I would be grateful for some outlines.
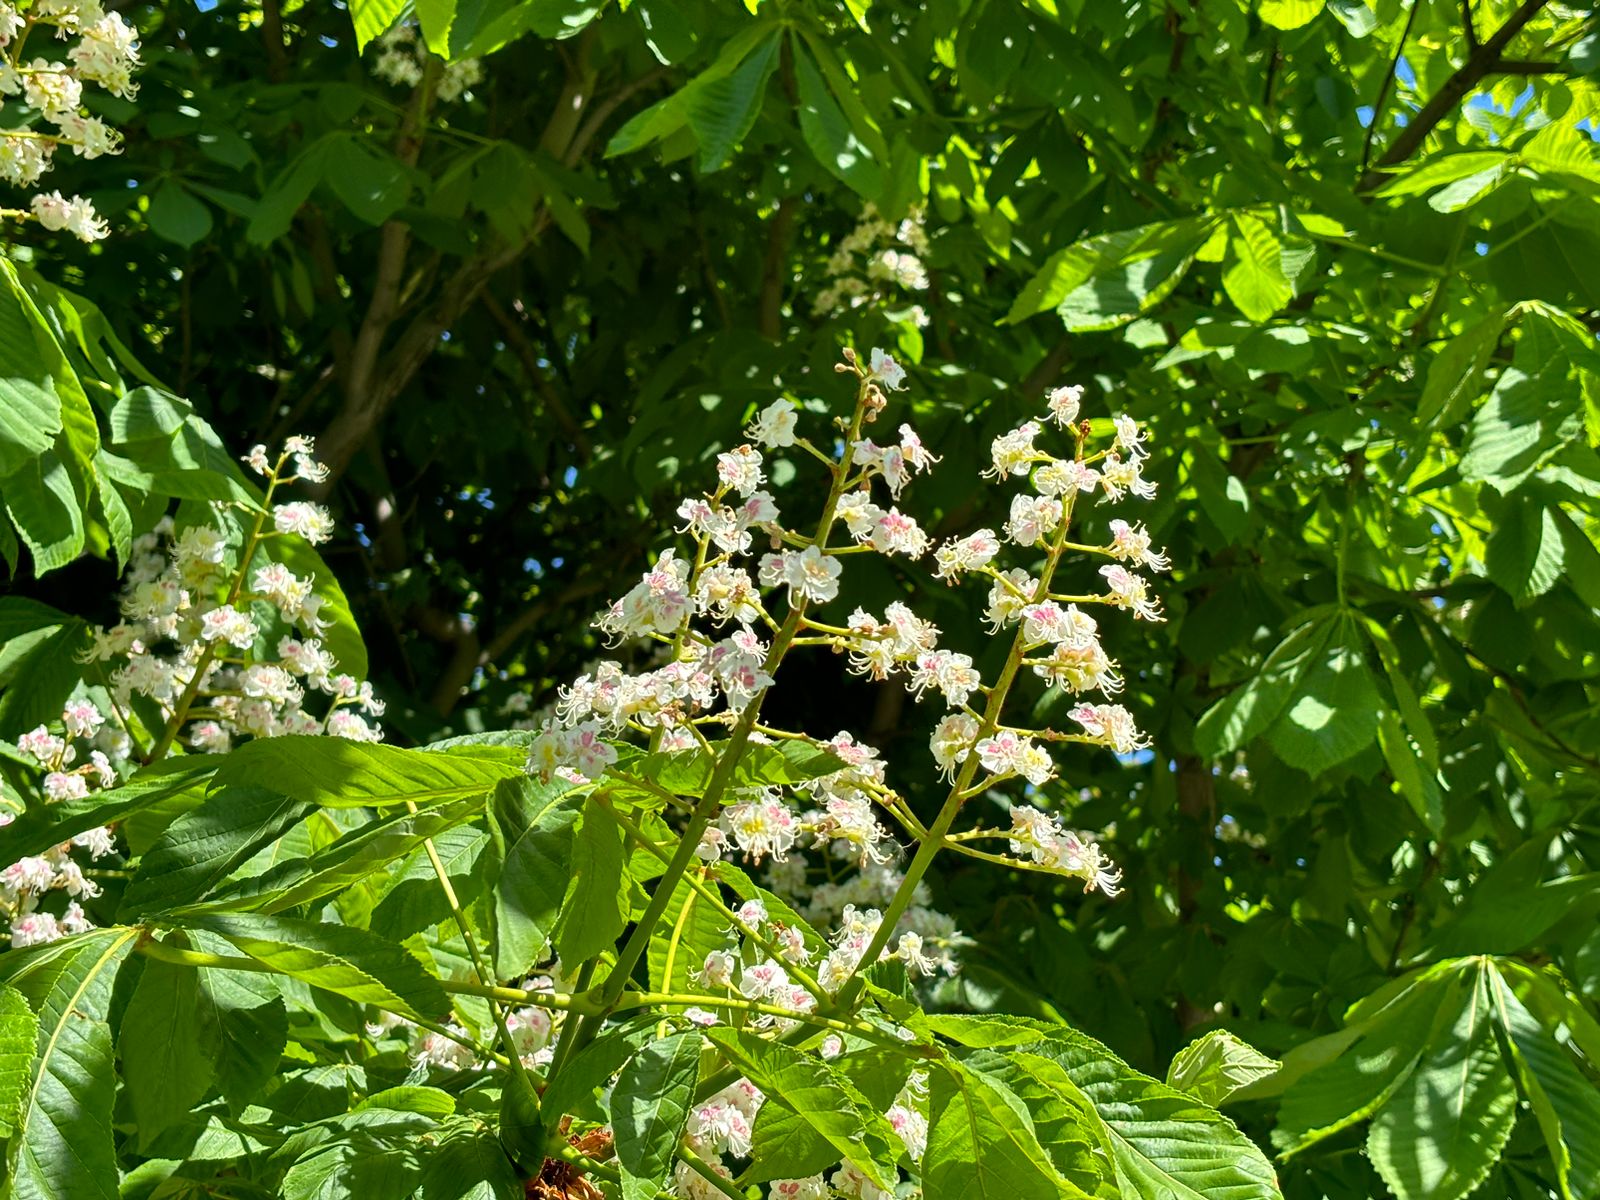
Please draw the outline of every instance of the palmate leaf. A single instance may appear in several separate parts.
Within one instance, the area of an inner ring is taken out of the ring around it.
[[[1453,1025],[1440,1030],[1429,1044],[1422,1062],[1375,1116],[1367,1139],[1368,1157],[1398,1200],[1459,1200],[1480,1185],[1501,1151],[1515,1124],[1516,1091],[1496,1040],[1487,977],[1492,968],[1486,966],[1475,973],[1469,985],[1467,1000]]]
[[[15,1200],[116,1200],[119,1180],[111,1124],[114,1091],[112,1035],[106,1020],[114,976],[138,931],[116,928],[93,931],[57,945],[51,954],[6,961],[0,968],[39,1016],[29,1082],[18,1105],[8,1164],[8,1198]]]
[[[1198,1100],[1127,1067],[1103,1045],[1069,1030],[1027,1050],[1056,1063],[1093,1106],[1111,1154],[1115,1177],[1126,1195],[1169,1197],[1175,1200],[1282,1200],[1275,1173],[1259,1149],[1224,1116]]]
[[[636,1053],[622,1070],[611,1096],[612,1125],[625,1200],[651,1200],[668,1179],[692,1101],[698,1074],[701,1038],[698,1032],[685,1032],[649,1043]]]
[[[1416,1065],[1435,1027],[1452,1025],[1466,998],[1458,973],[1420,977],[1365,1020],[1357,1022],[1350,1041],[1339,1056],[1298,1078],[1286,1093],[1272,1138],[1288,1157],[1371,1116],[1399,1089]]]

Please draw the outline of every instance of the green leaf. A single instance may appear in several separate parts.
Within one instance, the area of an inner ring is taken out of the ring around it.
[[[249,914],[213,914],[185,918],[184,927],[212,932],[228,940],[244,954],[281,973],[363,1004],[371,1004],[412,1020],[436,1018],[449,1010],[449,1001],[437,982],[408,951],[364,930],[334,924]]]
[[[483,812],[481,798],[469,797],[416,812],[393,812],[352,829],[307,858],[282,864],[254,878],[241,880],[217,893],[215,899],[204,907],[224,907],[274,914],[296,908],[360,883],[390,863],[411,853],[429,839],[444,833]],[[435,890],[440,889],[436,875],[432,879]]]
[[[212,230],[213,221],[209,207],[175,180],[167,179],[151,198],[147,215],[152,232],[187,249],[207,237]]]
[[[237,785],[221,787],[206,797],[199,806],[179,816],[142,857],[134,877],[124,895],[120,914],[130,921],[145,913],[169,909],[200,899],[260,849],[274,841],[316,809],[310,802],[287,797],[262,787]]]
[[[796,785],[833,774],[846,768],[844,761],[827,749],[805,741],[787,740],[778,745],[750,745],[733,769],[727,785],[732,789]],[[703,796],[718,766],[716,756],[702,749],[643,754],[623,760],[608,770],[606,780],[633,780],[679,796],[696,797]]]
[[[357,51],[363,51],[369,43],[388,30],[400,17],[405,8],[404,0],[350,0],[349,6],[357,40]]]
[[[1068,1030],[1028,1050],[1056,1062],[1093,1105],[1110,1149],[1115,1175],[1124,1195],[1170,1197],[1174,1200],[1281,1200],[1275,1174],[1266,1158],[1226,1117],[1191,1097],[1127,1067],[1103,1045]]]
[[[204,1021],[217,1029],[215,1069],[217,1084],[237,1112],[257,1101],[278,1070],[289,1032],[287,1011],[275,976],[213,968],[197,969]],[[199,935],[203,949],[223,949],[221,940]]]
[[[1583,435],[1584,399],[1600,389],[1600,355],[1591,344],[1592,339],[1565,315],[1538,305],[1523,305],[1512,364],[1502,371],[1489,397],[1474,417],[1459,466],[1464,480],[1489,482],[1504,493],[1524,481],[1554,451]]]
[[[824,168],[864,198],[872,199],[878,196],[884,186],[882,172],[868,148],[859,140],[846,117],[832,97],[810,56],[799,42],[791,40],[799,97],[799,121],[803,138],[817,160]]]
[[[380,225],[394,215],[408,201],[410,188],[408,175],[403,165],[390,154],[373,149],[355,136],[337,140],[330,149],[326,178],[331,189],[355,216],[370,225]]]
[[[1510,155],[1504,150],[1490,150],[1451,153],[1435,155],[1421,161],[1413,168],[1396,175],[1374,194],[1381,197],[1414,195],[1479,174],[1507,163]]]
[[[896,1178],[895,1163],[901,1143],[880,1113],[845,1075],[824,1061],[779,1043],[733,1029],[711,1028],[706,1035],[722,1049],[731,1062],[767,1094],[767,1104],[777,1104],[797,1114],[843,1157],[879,1186],[889,1188]]]
[[[1500,1154],[1516,1121],[1517,1093],[1496,1039],[1485,968],[1475,973],[1467,1002],[1452,1026],[1441,1029],[1429,1045],[1423,1061],[1374,1117],[1367,1144],[1369,1158],[1397,1200],[1460,1200],[1480,1185]]]
[[[1505,329],[1506,314],[1503,309],[1491,313],[1451,339],[1429,365],[1422,395],[1418,405],[1417,420],[1420,425],[1430,425],[1438,421],[1453,423],[1461,418],[1478,392],[1483,372]]]
[[[1369,1117],[1391,1098],[1411,1075],[1435,1027],[1452,1025],[1466,1000],[1457,977],[1441,976],[1415,983],[1364,1022],[1355,1023],[1352,1042],[1338,1057],[1304,1074],[1286,1091],[1272,1139],[1286,1158]]]
[[[78,557],[85,544],[84,509],[85,497],[80,495],[65,461],[53,449],[26,463],[0,483],[0,491],[11,519],[32,557],[35,572],[41,575],[67,565]]]
[[[1316,776],[1371,745],[1376,732],[1373,716],[1382,703],[1364,653],[1365,644],[1349,618],[1341,618],[1322,658],[1302,677],[1284,710],[1267,732],[1273,748],[1285,762]]]
[[[416,1194],[416,1200],[523,1200],[525,1195],[523,1182],[492,1133],[474,1124],[441,1128],[437,1148],[428,1158]]]
[[[574,829],[582,812],[582,800],[560,781],[543,784],[526,777],[504,781],[495,792],[492,812],[497,835],[504,846],[503,864],[494,886],[494,906],[497,935],[494,948],[496,973],[504,979],[521,975],[534,963],[550,938],[572,877],[574,865]]]
[[[623,1069],[611,1095],[612,1125],[625,1200],[652,1200],[668,1180],[697,1084],[701,1038],[698,1032],[685,1032],[650,1043],[633,1056]]]
[[[424,848],[413,851],[398,869],[372,882],[376,901],[368,928],[397,942],[450,919],[452,914],[433,865]],[[475,825],[463,825],[447,831],[435,839],[435,849],[461,905],[471,905],[489,886],[491,835]],[[519,971],[499,971],[495,972],[502,978],[514,977]]]
[[[124,1082],[137,1126],[140,1148],[147,1149],[164,1130],[183,1121],[209,1090],[215,1075],[214,1063],[219,1049],[220,1031],[210,1005],[204,1002],[197,970],[153,959],[146,961],[119,1027],[118,1044]]]
[[[1600,1192],[1600,1090],[1580,1072],[1563,1049],[1526,1009],[1497,971],[1490,974],[1487,985],[1498,1020],[1510,1043],[1519,1080],[1529,1101],[1555,1166],[1563,1197],[1573,1200],[1588,1200]]]
[[[1252,321],[1263,322],[1283,308],[1293,296],[1293,289],[1282,268],[1282,247],[1274,233],[1260,218],[1247,213],[1235,213],[1232,217],[1235,235],[1229,239],[1222,281],[1228,296],[1244,315]]]
[[[82,678],[83,668],[76,658],[88,643],[87,624],[73,617],[49,630],[29,647],[10,669],[12,677],[26,682],[26,686],[9,686],[0,697],[0,735],[13,738],[42,724],[59,721],[62,707]],[[7,832],[8,841],[22,832],[20,826]]]
[[[1013,324],[1052,307],[1058,310],[1070,332],[1113,328],[1143,313],[1169,295],[1212,232],[1214,221],[1208,217],[1190,217],[1092,236],[1055,253],[1023,289],[1004,320]]]
[[[170,758],[144,768],[119,787],[87,795],[83,799],[31,810],[6,829],[6,851],[19,857],[38,854],[85,831],[124,820],[151,807],[185,797],[199,798],[219,761],[207,755],[181,758]]]
[[[456,13],[457,5],[455,0],[415,0],[414,7],[425,43],[432,53],[444,59],[450,59],[450,36]]]
[[[1565,558],[1565,541],[1554,511],[1537,495],[1523,490],[1512,496],[1501,510],[1487,543],[1485,565],[1490,579],[1522,606],[1547,592],[1561,579]]]
[[[548,1111],[565,1114],[575,1113],[589,1106],[597,1089],[602,1088],[635,1051],[655,1038],[660,1017],[647,1014],[619,1026],[607,1026],[593,1041],[574,1054],[550,1082],[541,1102]]]
[[[706,174],[720,170],[751,129],[759,113],[768,82],[778,62],[781,31],[773,29],[733,71],[714,78],[699,77],[684,90],[683,114],[700,145],[699,170]]]
[[[1277,29],[1290,30],[1306,25],[1321,13],[1325,6],[1325,0],[1261,0],[1258,10],[1259,15],[1264,23]]]
[[[105,928],[57,944],[51,957],[31,972],[11,977],[38,1016],[38,1030],[28,1085],[18,1107],[8,1157],[8,1200],[117,1200],[119,1179],[111,1125],[114,1090],[112,1034],[106,1020],[113,978],[137,931]]]
[[[228,755],[214,777],[213,788],[270,778],[274,789],[290,797],[326,807],[378,807],[410,801],[422,806],[489,793],[501,780],[523,775],[524,754],[490,745],[444,754],[334,738],[282,737],[251,741]]]
[[[49,449],[63,427],[61,402],[56,393],[49,361],[39,350],[38,340],[50,336],[8,262],[0,268],[0,482]]]
[[[1287,706],[1305,677],[1322,658],[1336,621],[1324,616],[1304,622],[1276,647],[1249,681],[1209,709],[1197,725],[1195,737],[1197,749],[1210,758],[1239,749],[1267,730]]]
[[[0,984],[0,1138],[9,1138],[15,1131],[21,1099],[29,1082],[38,1030],[38,1020],[24,996],[12,986]]]
[[[725,946],[731,921],[685,880],[680,879],[674,889],[672,897],[660,920],[652,931],[647,950],[647,964],[652,990],[681,993],[692,991],[691,973],[699,971],[709,953]]]
[[[1057,1172],[1051,1158],[1040,1145],[1026,1108],[1003,1084],[958,1062],[945,1062],[931,1072],[928,1141],[921,1164],[924,1192],[928,1200],[1003,1200],[1045,1200],[1084,1195]]]
[[[1212,1107],[1218,1107],[1236,1092],[1277,1072],[1282,1063],[1263,1054],[1226,1030],[1213,1030],[1183,1048],[1174,1058],[1168,1069],[1167,1082],[1170,1087],[1186,1092]]]
[[[627,924],[628,912],[623,830],[603,808],[591,804],[585,808],[572,842],[570,874],[559,915],[549,936],[558,957],[567,962],[582,962],[611,948]]]
[[[1022,1050],[981,1050],[966,1060],[969,1065],[1006,1086],[1026,1107],[1037,1139],[1067,1183],[1078,1191],[1067,1191],[1068,1196],[1083,1194],[1115,1200],[1122,1194],[1113,1179],[1112,1150],[1109,1136],[1088,1097],[1076,1086],[1060,1064],[1051,1059]]]

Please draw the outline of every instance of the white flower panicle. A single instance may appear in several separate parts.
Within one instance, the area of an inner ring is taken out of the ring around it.
[[[900,302],[929,288],[930,280],[924,262],[929,250],[922,208],[915,208],[898,223],[882,218],[873,204],[867,203],[857,226],[835,245],[824,267],[829,282],[817,292],[812,307],[813,315],[824,316],[872,304],[894,308]],[[925,326],[929,319],[921,304],[912,302],[903,308],[903,319],[913,326]]]
[[[261,522],[257,536],[248,541],[250,562],[233,542],[220,509],[218,525],[191,525],[179,530],[168,517],[134,543],[120,607],[123,621],[113,627],[92,629],[92,643],[82,658],[107,665],[110,701],[122,713],[136,696],[153,701],[190,749],[223,753],[242,738],[324,733],[361,741],[380,741],[383,705],[369,685],[342,672],[325,643],[331,624],[313,578],[299,575],[270,554],[274,540],[292,536],[320,542],[331,535],[331,520],[321,507],[304,501],[271,505],[271,496],[290,481],[325,479],[310,438],[290,438],[279,455],[269,457],[264,447],[255,447],[244,460],[267,478],[269,509],[245,518]],[[318,693],[323,697],[320,716],[307,705]]]
[[[415,88],[423,82],[430,54],[427,48],[417,36],[417,27],[408,20],[394,26],[376,40],[377,53],[371,68],[373,75],[382,81],[398,87]],[[471,95],[471,89],[483,81],[484,75],[481,59],[463,58],[440,63],[434,90],[434,98],[447,104]]]
[[[565,688],[531,740],[529,771],[585,784],[603,775],[658,784],[656,756],[622,758],[615,741],[636,737],[658,754],[740,754],[766,762],[828,755],[827,768],[779,785],[769,775],[721,774],[717,807],[698,812],[689,830],[701,885],[740,891],[740,900],[723,901],[722,942],[700,949],[689,973],[695,1004],[673,1020],[688,1030],[720,1023],[780,1032],[847,991],[860,969],[897,960],[914,981],[954,969],[960,935],[949,917],[933,908],[920,868],[908,879],[904,846],[930,832],[890,786],[879,753],[844,730],[828,740],[762,724],[761,708],[786,654],[806,645],[841,654],[849,672],[898,684],[938,708],[928,748],[950,790],[938,829],[951,851],[964,853],[982,838],[1002,843],[1008,854],[972,853],[1079,881],[1087,889],[1115,896],[1121,876],[1093,837],[1065,829],[1047,797],[1059,791],[1055,743],[1090,744],[1127,756],[1150,745],[1127,709],[1106,701],[1122,692],[1123,679],[1101,638],[1126,619],[1160,620],[1160,610],[1142,573],[1169,566],[1144,525],[1116,519],[1093,545],[1067,540],[1079,499],[1148,498],[1146,431],[1119,416],[1110,445],[1096,449],[1076,385],[1049,391],[1040,412],[993,439],[988,477],[1016,487],[1002,525],[935,540],[912,513],[907,491],[940,461],[909,423],[887,438],[871,429],[909,379],[891,354],[846,352],[839,370],[858,380],[857,407],[828,439],[809,440],[801,407],[781,396],[755,412],[740,443],[716,456],[714,491],[684,500],[676,512],[686,545],[664,549],[636,584],[593,622],[614,644],[643,643],[637,669],[599,662]],[[986,626],[1011,644],[1004,666],[986,683],[977,647],[956,647],[905,599],[839,616],[853,578],[850,556],[865,553],[953,586],[977,577],[986,589]],[[688,1119],[688,1143],[716,1176],[732,1178],[732,1160],[748,1156],[759,1094],[745,1081],[699,1105]],[[769,487],[784,477],[766,457],[793,450],[827,462],[832,485],[815,533],[787,524]],[[1068,730],[1005,724],[1006,696],[1019,677],[1068,696]],[[814,1176],[773,1181],[769,1196],[888,1196],[847,1164]],[[927,1146],[926,1089],[908,1088],[884,1114],[914,1164]],[[1012,814],[1010,827],[951,829],[966,802],[992,789]],[[750,895],[717,870],[728,856],[764,866],[768,893]],[[702,1173],[679,1171],[672,1186],[680,1197],[719,1194]],[[1084,558],[1099,559],[1087,594],[1076,594],[1060,581]],[[153,612],[168,613],[172,597],[161,591],[143,598]],[[714,739],[731,728],[741,750]]]
[[[106,11],[98,0],[39,0],[25,8],[0,0],[0,180],[19,187],[33,187],[51,167],[55,153],[65,146],[80,158],[92,159],[121,152],[121,135],[83,107],[85,84],[96,86],[119,98],[132,100],[138,92],[132,78],[139,65],[137,34],[120,13]],[[34,194],[25,209],[0,209],[7,216],[31,218],[49,232],[67,232],[88,243],[105,238],[110,230],[88,199],[52,191]],[[24,60],[24,49],[36,27],[53,27],[57,39],[72,42],[62,59],[37,54]],[[6,128],[5,109],[19,104],[29,110],[28,125]]]

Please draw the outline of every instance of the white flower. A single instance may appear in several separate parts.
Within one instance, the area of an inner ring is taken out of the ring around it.
[[[870,352],[869,365],[869,375],[882,383],[887,390],[897,390],[901,388],[905,375],[904,368],[892,357],[880,349],[875,348]]]
[[[1039,544],[1055,532],[1063,517],[1063,503],[1059,500],[1047,497],[1020,494],[1013,497],[1005,530],[1007,536],[1014,544],[1027,547]]]
[[[783,585],[789,587],[791,607],[803,602],[826,603],[838,595],[841,566],[837,559],[826,555],[814,544],[801,551],[784,551],[779,555],[770,555],[762,560],[760,576],[763,586]]]
[[[743,445],[719,455],[717,461],[717,474],[721,483],[742,497],[749,497],[765,480],[762,455],[751,446]]]
[[[920,472],[928,470],[935,464],[941,461],[940,457],[932,454],[909,424],[900,424],[899,429],[900,437],[900,447],[905,460],[913,470]]]
[[[693,973],[695,980],[702,986],[709,988],[723,988],[731,986],[735,960],[731,952],[716,950],[708,953],[699,971]]]
[[[83,776],[74,773],[57,772],[48,773],[43,780],[42,789],[46,799],[53,802],[81,799],[88,794],[88,785]]]
[[[898,508],[893,508],[888,512],[879,516],[870,536],[871,545],[882,554],[902,554],[914,559],[922,557],[927,551],[930,540],[914,518],[899,512]]]
[[[63,710],[62,718],[67,734],[72,737],[93,737],[104,723],[105,717],[95,705],[85,700],[68,701]]]
[[[954,777],[958,765],[966,759],[979,731],[979,722],[967,713],[949,713],[938,723],[930,740],[930,749],[944,777],[949,779]]]
[[[743,853],[757,861],[769,855],[781,861],[794,844],[798,830],[798,823],[793,813],[776,798],[776,790],[771,790],[758,799],[731,805],[721,815],[720,824]]]
[[[884,281],[891,281],[908,290],[925,290],[929,283],[928,275],[920,260],[912,254],[892,249],[883,249],[867,267],[868,278]]]
[[[936,577],[952,584],[963,573],[985,566],[999,554],[1000,543],[991,529],[982,529],[964,538],[946,542],[935,551]]]
[[[1150,739],[1138,730],[1131,712],[1119,705],[1082,705],[1070,711],[1068,716],[1083,727],[1089,736],[1120,754],[1128,754],[1151,745]]]
[[[36,194],[31,201],[32,214],[46,230],[54,231],[66,230],[87,243],[107,237],[109,229],[105,222],[97,217],[90,202],[79,195],[67,200],[58,192]]]
[[[121,135],[98,118],[74,113],[62,114],[57,122],[64,139],[71,143],[75,154],[86,159],[93,159],[101,156],[121,152]]]
[[[1090,493],[1100,481],[1100,472],[1075,460],[1051,460],[1034,473],[1033,484],[1041,494],[1049,496],[1066,496],[1075,492]]]
[[[752,440],[768,448],[790,447],[794,445],[797,423],[797,408],[791,401],[781,398],[774,401],[761,412],[746,432]]]
[[[1170,570],[1170,560],[1162,553],[1152,551],[1150,535],[1142,524],[1130,526],[1127,522],[1118,519],[1110,522],[1112,537],[1110,552],[1116,558],[1122,561],[1144,566],[1156,571]]]
[[[76,112],[81,102],[82,87],[79,80],[64,63],[35,58],[27,67],[23,77],[24,98],[29,105],[39,111],[47,121],[55,122],[63,116]]]
[[[1132,418],[1125,415],[1120,415],[1114,418],[1114,425],[1116,432],[1114,448],[1133,457],[1143,457],[1144,436],[1137,424]]]
[[[325,542],[331,537],[333,528],[332,518],[326,509],[314,503],[300,501],[276,506],[273,513],[275,530],[281,534],[297,534],[313,544]]]
[[[1120,500],[1126,492],[1144,499],[1152,499],[1156,494],[1156,485],[1141,476],[1143,458],[1134,455],[1124,460],[1113,452],[1108,452],[1100,467],[1100,478],[1103,491],[1102,502]]]
[[[905,1145],[908,1157],[914,1162],[919,1162],[925,1152],[928,1130],[928,1120],[919,1113],[899,1103],[887,1110],[885,1117]],[[933,966],[931,962],[924,973],[931,973]],[[908,934],[904,937],[911,937],[916,935]]]
[[[1130,609],[1137,618],[1157,622],[1164,620],[1156,602],[1149,597],[1147,581],[1143,577],[1133,574],[1118,564],[1109,564],[1102,567],[1099,572],[1107,581],[1108,591],[1106,602],[1114,606]]]
[[[1048,394],[1047,401],[1051,419],[1060,427],[1065,428],[1072,425],[1078,419],[1084,388],[1073,385],[1054,389]]]
[[[769,1185],[769,1196],[774,1200],[828,1200],[829,1189],[821,1174],[801,1178],[773,1180]]]
[[[237,610],[232,605],[223,605],[202,615],[201,637],[208,642],[224,642],[240,650],[249,650],[258,636],[258,629],[252,617]]]
[[[1042,457],[1033,445],[1033,440],[1041,430],[1039,424],[1032,420],[994,439],[991,446],[992,468],[982,473],[998,480],[1010,475],[1026,475],[1032,464]]]

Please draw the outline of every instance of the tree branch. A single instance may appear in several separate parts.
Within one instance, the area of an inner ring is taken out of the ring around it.
[[[1454,110],[1470,90],[1486,76],[1495,71],[1505,49],[1522,29],[1544,8],[1548,0],[1524,0],[1498,30],[1477,48],[1412,119],[1378,161],[1378,168],[1393,166],[1405,161],[1421,146],[1439,123]],[[1380,168],[1364,172],[1357,188],[1360,193],[1369,193],[1383,183],[1387,176]],[[1374,128],[1378,120],[1375,112]]]

